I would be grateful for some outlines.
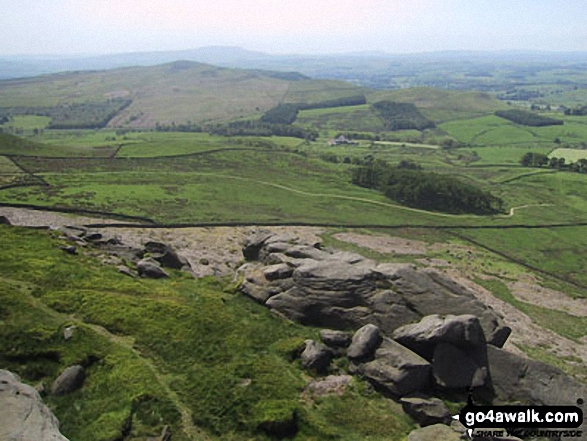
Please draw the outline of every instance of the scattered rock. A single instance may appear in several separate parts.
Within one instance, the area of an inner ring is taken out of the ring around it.
[[[412,431],[408,436],[408,441],[460,441],[462,437],[448,426],[443,424],[435,424]]]
[[[332,359],[332,352],[327,347],[320,343],[310,340],[306,340],[305,344],[305,348],[301,355],[302,367],[321,373],[326,372]]]
[[[431,388],[431,366],[425,359],[396,342],[384,337],[381,346],[377,350],[373,361],[356,365],[351,364],[351,372],[363,376],[379,389],[395,397],[399,397],[427,391]]]
[[[353,335],[351,344],[348,348],[347,353],[348,358],[352,360],[363,360],[371,358],[381,342],[381,337],[379,328],[371,323],[362,327]]]
[[[323,379],[314,380],[306,386],[306,390],[314,396],[337,395],[342,395],[352,380],[352,376],[348,375],[330,375]]]
[[[7,370],[0,370],[0,416],[0,439],[5,440],[64,441],[68,441],[59,431],[59,422],[49,409],[42,401],[37,391],[30,386],[21,383],[20,378]]]
[[[328,346],[332,348],[344,348],[348,347],[351,343],[352,339],[352,334],[348,332],[334,330],[322,329],[319,334],[321,341]]]
[[[158,262],[153,259],[149,258],[145,258],[137,262],[137,268],[139,276],[143,277],[159,279],[160,278],[166,278],[170,276],[165,271],[161,267]]]
[[[74,332],[77,328],[77,327],[73,325],[65,328],[63,332],[64,339],[67,341],[73,338]]]
[[[85,377],[85,369],[80,365],[75,365],[67,368],[61,373],[53,383],[51,387],[51,393],[54,395],[59,396],[68,394],[82,387]]]
[[[451,425],[452,418],[449,410],[442,400],[435,398],[405,397],[400,400],[404,412],[414,418],[418,423],[422,427],[438,424]]]

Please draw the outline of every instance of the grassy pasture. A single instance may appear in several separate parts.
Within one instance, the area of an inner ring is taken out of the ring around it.
[[[45,129],[49,124],[51,120],[49,117],[33,115],[17,115],[12,117],[11,121],[8,122],[1,125],[2,129],[22,130],[26,132],[31,132],[37,129]]]
[[[578,160],[587,158],[587,150],[579,149],[559,148],[550,152],[549,157],[564,158],[566,163],[577,162]]]
[[[493,115],[444,123],[438,126],[459,141],[476,146],[485,146],[508,145],[514,144],[533,147],[548,146],[555,147],[553,142],[556,137],[562,142],[573,144],[583,142],[587,136],[587,125],[574,118],[563,117],[557,113],[556,117],[563,119],[565,123],[561,126],[528,127],[515,124]]]

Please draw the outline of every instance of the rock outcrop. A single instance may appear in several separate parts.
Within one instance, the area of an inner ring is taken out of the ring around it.
[[[59,431],[59,422],[49,409],[42,401],[38,393],[33,387],[23,384],[17,376],[6,370],[0,370],[0,440],[68,441]]]
[[[292,237],[260,232],[248,239],[243,248],[243,254],[248,261],[240,270],[244,277],[242,291],[254,299],[289,318],[304,324],[340,330],[355,330],[367,324],[375,324],[384,334],[389,335],[396,329],[404,325],[416,322],[428,315],[469,315],[477,317],[489,344],[503,345],[510,329],[503,325],[502,318],[494,311],[477,300],[469,290],[435,270],[429,269],[419,269],[409,264],[378,264],[357,254],[346,252],[330,252],[320,248],[319,244],[310,245],[299,243]]]
[[[511,331],[495,311],[478,300],[470,290],[435,269],[419,268],[409,264],[379,264],[354,253],[327,251],[318,244],[302,244],[292,237],[260,232],[245,242],[243,253],[248,262],[238,270],[242,277],[241,291],[282,316],[307,325],[324,327],[320,334],[321,340],[331,349],[333,357],[348,356],[349,372],[364,378],[383,393],[402,401],[407,412],[423,425],[430,425],[409,435],[409,439],[459,439],[459,434],[448,427],[446,407],[432,395],[466,399],[471,392],[474,400],[484,403],[504,403],[521,402],[525,404],[574,405],[578,399],[587,396],[587,387],[566,375],[557,368],[501,350]],[[350,331],[356,331],[350,342]]]

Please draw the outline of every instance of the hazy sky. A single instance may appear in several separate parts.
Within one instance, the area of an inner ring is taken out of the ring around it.
[[[587,49],[587,1],[583,0],[164,0],[0,0],[0,54],[46,54],[95,53],[187,49],[213,45],[231,45],[275,53],[325,53],[372,50],[392,52],[416,52],[436,50],[488,50],[517,49],[573,51]]]

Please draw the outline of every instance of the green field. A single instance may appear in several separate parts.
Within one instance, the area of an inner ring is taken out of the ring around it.
[[[564,158],[567,163],[580,161],[578,160],[587,158],[587,150],[577,149],[559,148],[550,152],[549,157]]]
[[[367,89],[339,81],[311,79],[297,74],[220,68],[197,63],[179,62],[148,68],[127,68],[104,72],[71,73],[0,82],[0,102],[5,116],[17,111],[0,135],[0,204],[101,212],[100,217],[143,219],[141,228],[151,221],[159,225],[319,225],[325,230],[324,242],[383,261],[398,259],[337,241],[333,236],[338,231],[382,232],[435,244],[425,257],[448,261],[454,269],[466,271],[497,297],[527,314],[533,322],[575,342],[585,338],[585,318],[523,302],[510,293],[506,282],[523,277],[576,298],[587,297],[587,174],[547,167],[526,168],[519,161],[528,151],[563,158],[568,162],[586,157],[587,118],[554,112],[543,114],[564,120],[563,126],[525,127],[495,116],[494,111],[523,107],[523,103],[506,104],[484,93],[421,88],[384,91]],[[301,393],[309,378],[292,355],[305,338],[316,338],[316,330],[279,319],[235,292],[232,281],[213,279],[196,280],[178,271],[167,281],[129,279],[84,251],[72,257],[57,248],[64,243],[47,232],[0,226],[3,251],[0,260],[0,361],[31,382],[48,384],[65,365],[87,362],[90,382],[74,398],[47,398],[70,439],[105,441],[121,438],[122,426],[132,417],[132,439],[143,440],[160,434],[163,424],[171,424],[174,441],[212,437],[227,440],[270,439],[260,423],[296,416],[299,426],[297,439],[369,440],[403,440],[414,425],[401,415],[396,403],[386,400],[356,379],[345,395],[309,400]],[[504,200],[504,211],[490,215],[449,214],[406,207],[407,193],[392,200],[379,191],[351,184],[354,169],[377,170],[378,160],[425,173],[448,175]],[[300,138],[265,136],[223,136],[180,130],[178,125],[193,122],[182,130],[210,130],[209,122],[253,124],[269,109],[283,103],[314,104],[364,94],[368,104],[299,111],[294,125],[320,133]],[[105,129],[51,130],[47,118],[23,114],[35,108],[85,103],[114,104],[108,98],[131,98],[133,103],[112,118]],[[425,130],[388,130],[371,105],[383,101],[414,104],[419,112],[437,125]],[[332,146],[327,142],[338,133],[356,133],[355,144]],[[78,337],[68,344],[60,337],[65,325],[78,325]],[[553,355],[542,348],[519,348],[548,361]],[[398,258],[421,266],[416,255]]]

